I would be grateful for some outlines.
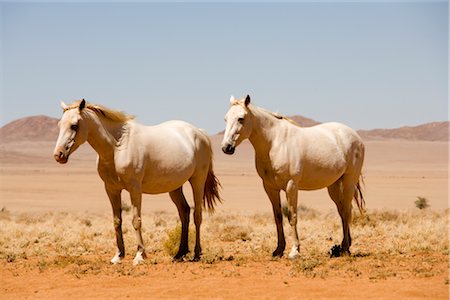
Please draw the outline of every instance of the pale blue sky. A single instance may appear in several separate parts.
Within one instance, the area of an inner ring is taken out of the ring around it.
[[[230,94],[239,97],[249,93],[255,104],[286,115],[300,114],[320,121],[340,121],[357,129],[388,128],[448,119],[448,1],[358,2],[323,1],[290,3],[133,3],[30,3],[0,2],[1,38],[1,87],[0,126],[20,117],[42,114],[57,117],[61,115],[59,100],[70,101],[81,98],[136,115],[140,123],[153,124],[172,119],[185,120],[214,134],[224,128],[223,117],[228,108]]]

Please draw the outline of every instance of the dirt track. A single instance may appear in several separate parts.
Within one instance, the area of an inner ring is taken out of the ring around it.
[[[241,264],[236,262],[200,263],[185,262],[181,263],[164,262],[156,264],[148,264],[135,268],[131,266],[131,258],[121,266],[112,266],[107,264],[107,257],[103,263],[93,262],[95,266],[91,271],[92,264],[45,267],[28,270],[27,262],[13,264],[2,262],[1,271],[3,299],[43,298],[48,299],[127,299],[171,298],[184,299],[212,298],[221,299],[339,299],[448,299],[448,281],[444,275],[426,278],[399,278],[373,279],[342,274],[324,278],[299,275],[292,271],[292,263],[284,259],[273,261],[269,259]],[[445,269],[445,264],[439,267]]]

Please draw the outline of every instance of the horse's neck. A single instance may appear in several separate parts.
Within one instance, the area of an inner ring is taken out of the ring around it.
[[[267,157],[275,139],[276,135],[280,134],[280,131],[284,130],[281,125],[282,120],[277,119],[276,117],[265,111],[256,107],[252,107],[251,112],[253,115],[253,119],[252,132],[249,139],[253,146],[255,150],[256,155],[262,158]]]
[[[89,127],[88,142],[94,149],[102,160],[114,160],[114,151],[116,147],[119,143],[124,133],[124,127],[127,123],[122,123],[114,122],[104,119],[100,119],[100,117],[93,113],[90,118],[89,123]]]

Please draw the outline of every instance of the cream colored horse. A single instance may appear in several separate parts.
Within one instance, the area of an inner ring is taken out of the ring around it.
[[[280,190],[285,191],[289,210],[289,220],[291,228],[292,248],[288,258],[296,258],[299,254],[299,243],[297,229],[297,204],[298,190],[314,190],[327,187],[330,196],[337,206],[343,224],[343,238],[341,246],[337,246],[337,255],[348,253],[351,244],[350,225],[352,214],[352,201],[354,197],[360,210],[364,209],[364,201],[359,183],[364,157],[364,144],[356,132],[343,124],[335,123],[327,123],[307,128],[302,128],[289,119],[267,111],[250,104],[250,98],[248,94],[245,99],[237,100],[230,98],[231,106],[225,117],[226,127],[222,144],[222,151],[227,154],[233,154],[237,146],[244,140],[248,138],[255,149],[255,159],[257,172],[262,179],[264,188],[272,204],[278,235],[278,245],[272,256],[282,256],[286,245],[283,229],[280,199]]]
[[[194,260],[198,260],[201,254],[200,235],[200,228],[202,220],[202,205],[213,211],[216,200],[220,200],[218,189],[219,183],[213,172],[211,143],[208,136],[202,131],[187,123],[180,121],[172,121],[149,127],[136,123],[131,116],[96,105],[87,104],[84,99],[68,105],[62,104],[64,112],[59,124],[60,130],[53,155],[58,163],[66,163],[70,155],[86,140],[98,154],[97,168],[112,206],[118,251],[111,261],[114,265],[124,258],[125,252],[122,231],[122,220],[121,191],[125,189],[130,193],[133,216],[132,224],[136,232],[138,248],[133,262],[138,265],[146,256],[141,231],[141,205],[142,193],[150,194],[169,193],[178,210],[182,225],[181,239],[178,252],[174,258],[178,260],[188,253],[188,229],[190,214],[190,208],[183,194],[182,186],[188,180],[192,187],[194,199],[194,220],[196,228],[196,240]]]

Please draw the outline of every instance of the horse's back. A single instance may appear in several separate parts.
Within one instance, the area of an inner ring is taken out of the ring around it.
[[[302,181],[301,185],[303,189],[315,189],[327,186],[332,183],[347,172],[352,171],[357,162],[364,158],[364,146],[362,141],[358,134],[351,128],[343,124],[335,122],[330,122],[307,128],[302,128],[302,144],[303,149],[301,162],[302,168]]]
[[[356,131],[344,124],[336,122],[327,122],[329,123],[324,123],[304,129],[305,134],[311,142],[313,140],[317,141],[312,146],[319,146],[325,144],[330,144],[334,145],[339,148],[339,150],[346,152],[351,150],[352,147],[359,146],[363,145],[363,141]]]
[[[211,151],[211,143],[207,133],[203,130],[187,122],[178,120],[171,120],[157,125],[158,129],[163,133],[174,136],[178,138],[184,143],[188,143],[196,152]]]
[[[201,130],[186,122],[182,121],[169,121],[153,126],[146,126],[136,123],[132,124],[129,134],[126,149],[116,153],[116,160],[121,162],[129,172],[122,172],[132,174],[137,178],[142,178],[142,188],[144,193],[154,194],[168,192],[177,188],[194,175],[201,160],[207,160],[209,167],[210,157],[207,155],[210,154],[209,139]]]

